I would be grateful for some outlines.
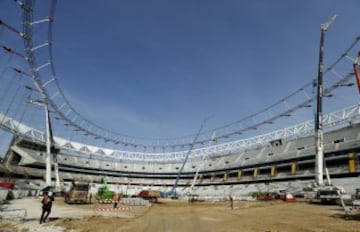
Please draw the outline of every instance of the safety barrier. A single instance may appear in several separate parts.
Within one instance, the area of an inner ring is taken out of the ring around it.
[[[111,204],[116,203],[112,200],[98,200],[97,202],[100,204]]]
[[[127,207],[118,207],[114,208],[112,207],[96,208],[93,210],[98,211],[104,212],[117,211],[129,211],[133,209],[133,208],[129,206]]]
[[[145,200],[141,198],[123,198],[117,203],[125,205],[140,206],[144,205],[148,205],[151,203],[147,200]],[[113,204],[116,202],[112,200],[98,200],[97,202],[100,204]]]

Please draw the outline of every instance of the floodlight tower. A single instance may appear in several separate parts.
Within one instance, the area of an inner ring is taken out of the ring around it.
[[[46,125],[45,137],[46,149],[46,155],[45,159],[46,171],[45,178],[46,186],[52,186],[51,183],[51,176],[52,156],[51,149],[53,145],[53,138],[51,124],[50,117],[50,113],[48,103],[48,102],[45,97],[43,100],[35,99],[31,99],[30,98],[29,103],[34,105],[43,106],[45,111]],[[55,186],[56,190],[60,190],[60,181],[58,169],[58,165],[55,154],[54,155],[53,160],[55,176],[56,181]],[[26,88],[33,90],[37,90],[30,87]]]
[[[323,133],[322,112],[322,108],[323,86],[323,63],[324,43],[324,39],[325,33],[329,27],[336,19],[337,15],[335,14],[329,21],[321,25],[320,47],[319,52],[318,72],[317,83],[317,102],[315,122],[315,136],[316,148],[315,171],[315,180],[317,185],[320,186],[324,185],[323,177],[324,161]]]
[[[46,186],[51,186],[51,149],[50,122],[48,104],[44,101],[36,99],[31,99],[30,98],[29,103],[36,105],[43,106],[45,110],[46,124],[45,143],[46,141],[46,155],[45,159],[46,169],[46,173],[45,178]]]

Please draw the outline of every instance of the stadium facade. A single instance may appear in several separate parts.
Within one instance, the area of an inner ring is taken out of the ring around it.
[[[315,175],[314,171],[315,165],[315,137],[310,133],[298,137],[282,135],[278,132],[276,137],[269,136],[261,143],[253,137],[246,140],[248,145],[240,148],[224,144],[219,144],[199,150],[189,151],[190,155],[181,174],[179,170],[183,163],[186,151],[182,153],[159,153],[155,154],[135,153],[107,149],[79,143],[55,137],[56,147],[51,150],[58,163],[61,182],[70,182],[76,180],[88,181],[92,183],[101,183],[105,178],[109,184],[159,188],[168,189],[173,185],[176,178],[180,175],[178,186],[187,188],[192,184],[194,177],[198,171],[196,186],[237,185],[259,183],[267,184],[273,182],[304,180],[313,180]],[[332,178],[357,177],[360,173],[359,163],[360,151],[360,125],[356,120],[352,121],[348,121],[326,131],[324,138],[324,147],[325,167],[327,167]],[[5,158],[1,163],[0,169],[3,175],[29,179],[43,179],[45,174],[45,165],[46,145],[41,139],[37,140],[32,136],[25,136],[31,131],[34,136],[34,130],[29,130],[25,133],[15,133]],[[233,148],[219,150],[220,147],[228,146]],[[259,142],[253,143],[248,142],[255,140]],[[41,138],[44,134],[38,133]]]

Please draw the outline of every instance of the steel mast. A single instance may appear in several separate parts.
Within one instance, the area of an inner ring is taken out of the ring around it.
[[[322,119],[323,121],[322,112],[322,108],[323,86],[323,63],[324,43],[324,39],[325,33],[330,25],[335,21],[337,15],[335,14],[329,21],[321,25],[320,47],[319,52],[318,72],[317,83],[317,105],[316,109],[315,128],[316,155],[315,164],[315,181],[318,186],[323,186],[324,184],[323,178],[324,160],[323,134],[323,126]]]
[[[45,163],[46,167],[46,171],[45,178],[46,186],[52,186],[51,167],[53,162],[54,166],[55,178],[55,187],[57,191],[60,191],[60,180],[59,176],[57,158],[55,153],[52,157],[52,150],[54,143],[53,135],[51,126],[50,115],[49,107],[48,102],[44,96],[44,100],[32,99],[29,100],[29,103],[36,105],[43,106],[45,110],[46,130],[44,134],[45,136],[46,150]],[[30,87],[28,88],[34,90],[35,90]]]
[[[46,129],[44,134],[44,138],[46,146],[46,150],[45,163],[46,167],[45,180],[46,186],[51,186],[51,132],[50,119],[48,105],[46,101],[42,100],[35,99],[31,99],[30,98],[29,103],[34,105],[43,106],[45,110]]]

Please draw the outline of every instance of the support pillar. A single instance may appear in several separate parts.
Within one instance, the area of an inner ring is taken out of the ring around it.
[[[223,177],[223,181],[227,181],[228,179],[228,174],[229,173],[225,172]]]
[[[348,163],[348,167],[349,173],[355,173],[357,169],[356,154],[352,152],[353,153],[349,153],[348,156],[349,160]]]
[[[296,162],[292,162],[291,165],[291,174],[294,175],[296,174],[297,168],[297,163]]]
[[[274,165],[272,166],[271,167],[271,171],[270,175],[271,177],[275,177],[276,173],[276,166]]]
[[[242,170],[238,170],[238,174],[237,179],[241,179],[242,175]]]
[[[254,168],[253,177],[256,178],[258,174],[258,168]]]

